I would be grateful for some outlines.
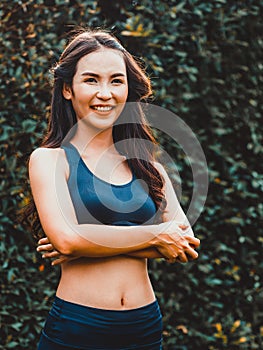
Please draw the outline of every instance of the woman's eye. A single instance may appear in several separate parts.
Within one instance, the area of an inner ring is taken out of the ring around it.
[[[115,79],[111,81],[113,82],[111,83],[116,84],[122,84],[123,81],[120,79]]]
[[[88,78],[84,80],[84,82],[91,83],[97,82],[96,81],[96,79],[94,78]]]

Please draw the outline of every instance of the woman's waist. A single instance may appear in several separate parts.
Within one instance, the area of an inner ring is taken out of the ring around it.
[[[60,298],[68,301],[86,306],[102,309],[115,310],[125,310],[137,308],[148,304],[156,300],[153,289],[149,280],[145,284],[145,280],[141,285],[131,285],[124,288],[118,286],[114,286],[114,284],[108,285],[105,284],[98,289],[98,284],[92,286],[92,281],[86,284],[82,282],[78,284],[77,288],[72,286],[72,283],[64,283],[63,278],[59,284],[56,295]]]
[[[66,279],[81,279],[85,284],[85,281],[95,280],[102,283],[104,282],[118,282],[123,283],[125,286],[129,280],[131,281],[143,278],[148,277],[147,264],[147,259],[136,258],[132,257],[124,256],[115,256],[117,257],[95,258],[79,258],[65,263],[61,265],[62,276]]]
[[[57,292],[57,296],[66,300],[82,304],[87,306],[96,307],[104,309],[115,309],[119,310],[139,307],[155,300],[155,297],[147,271],[146,262],[140,261],[131,261],[124,259],[115,266],[112,264],[99,262],[90,264],[88,261],[85,265],[84,261],[70,266],[63,266],[61,277]]]

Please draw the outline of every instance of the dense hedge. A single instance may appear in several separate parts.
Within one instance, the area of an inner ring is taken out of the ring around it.
[[[262,169],[262,48],[262,26],[263,5],[261,0],[187,0],[100,1],[90,0],[2,0],[0,4],[0,72],[0,146],[1,154],[0,183],[1,202],[0,225],[1,302],[0,317],[0,349],[35,349],[39,334],[51,302],[60,271],[52,268],[37,255],[29,232],[17,224],[16,209],[24,205],[28,199],[26,162],[31,150],[36,147],[46,124],[50,94],[48,70],[57,59],[66,41],[66,33],[77,25],[103,26],[112,29],[133,54],[144,59],[155,89],[155,104],[165,107],[179,115],[195,132],[205,152],[209,168],[210,186],[205,208],[194,228],[197,235],[202,241],[199,261],[185,265],[171,265],[158,261],[150,262],[151,276],[164,316],[164,349],[179,349],[183,350],[260,349],[263,330],[262,286],[260,279],[262,272],[262,221],[263,207],[261,200],[263,186]],[[182,204],[186,208],[191,196],[192,178],[186,158],[178,146],[170,141],[168,135],[160,134],[160,142],[176,161],[183,184]]]

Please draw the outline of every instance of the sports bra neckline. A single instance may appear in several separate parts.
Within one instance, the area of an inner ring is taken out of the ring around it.
[[[67,146],[74,150],[74,151],[79,159],[79,160],[84,167],[92,177],[101,182],[110,186],[120,188],[124,187],[129,186],[134,182],[135,178],[134,172],[131,169],[132,174],[132,178],[130,181],[123,184],[117,184],[111,183],[101,178],[96,175],[91,171],[86,163],[85,163],[78,150],[73,144],[69,142],[66,146],[65,144],[64,147],[68,147]]]

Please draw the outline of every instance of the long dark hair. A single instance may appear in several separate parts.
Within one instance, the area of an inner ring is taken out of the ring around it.
[[[72,81],[77,69],[78,62],[83,56],[101,49],[102,47],[117,50],[122,53],[126,66],[128,82],[128,95],[127,102],[132,102],[132,108],[125,107],[117,123],[113,127],[113,140],[116,145],[123,144],[118,141],[126,140],[130,140],[127,144],[125,141],[125,149],[119,149],[120,153],[125,153],[129,160],[129,164],[137,177],[144,180],[148,184],[149,192],[153,199],[158,210],[159,216],[159,220],[166,205],[163,190],[163,178],[157,169],[154,165],[154,146],[156,142],[151,130],[146,121],[141,103],[146,101],[152,94],[150,80],[141,66],[136,60],[121,44],[115,36],[103,30],[85,30],[83,29],[73,36],[63,52],[58,62],[52,69],[54,79],[51,104],[51,110],[47,130],[40,147],[56,148],[60,146],[68,133],[77,122],[76,115],[70,100],[65,99],[62,92],[65,83],[72,88]],[[34,235],[37,237],[41,227],[33,199],[24,212],[24,217],[35,217],[31,222]],[[136,141],[138,139],[150,141],[139,147]]]

